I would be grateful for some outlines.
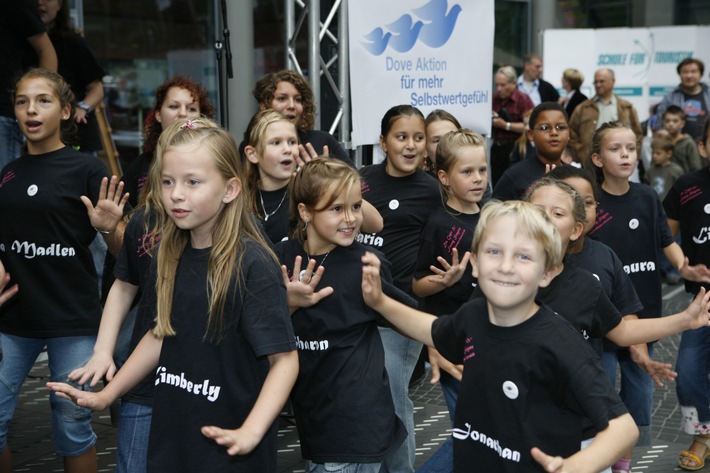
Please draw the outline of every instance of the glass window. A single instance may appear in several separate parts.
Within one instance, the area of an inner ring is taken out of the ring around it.
[[[105,79],[107,110],[117,146],[124,165],[138,154],[143,123],[146,115],[152,108],[155,88],[169,77],[179,74],[186,75],[199,82],[207,89],[213,102],[217,104],[217,87],[215,41],[215,2],[186,0],[125,0],[105,2],[73,0],[74,8],[71,15],[76,19],[83,19],[84,36],[95,55],[109,75]]]

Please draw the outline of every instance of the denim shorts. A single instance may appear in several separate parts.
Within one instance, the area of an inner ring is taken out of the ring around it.
[[[67,381],[68,374],[73,370],[84,365],[92,355],[96,336],[83,336],[48,338],[34,338],[22,337],[0,333],[0,344],[4,353],[0,364],[0,451],[4,451],[7,445],[8,426],[13,416],[19,394],[25,379],[40,352],[46,347],[48,356],[51,381]],[[79,456],[91,449],[96,444],[96,437],[91,424],[91,410],[80,407],[70,401],[58,397],[52,391],[50,399],[56,454],[68,457]],[[88,384],[80,388],[89,390]]]

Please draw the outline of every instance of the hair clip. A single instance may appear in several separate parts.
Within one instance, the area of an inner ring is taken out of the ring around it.
[[[180,126],[180,129],[186,129],[184,128],[194,129],[196,128],[195,124],[189,119],[186,119],[184,124]]]

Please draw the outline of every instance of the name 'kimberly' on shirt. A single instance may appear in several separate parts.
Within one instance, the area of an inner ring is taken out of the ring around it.
[[[218,399],[221,387],[219,386],[211,386],[208,379],[198,382],[189,381],[185,378],[184,373],[176,374],[168,373],[166,367],[162,366],[159,366],[156,371],[156,377],[155,384],[156,386],[162,383],[177,387],[193,394],[205,396],[211,403]]]

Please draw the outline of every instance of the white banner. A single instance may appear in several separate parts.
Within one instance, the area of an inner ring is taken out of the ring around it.
[[[616,80],[614,92],[634,104],[641,121],[648,119],[650,106],[659,102],[665,94],[677,88],[680,82],[676,69],[677,64],[686,57],[696,57],[706,64],[706,74],[710,65],[710,51],[707,47],[710,36],[710,26],[677,26],[671,27],[583,29],[552,29],[544,31],[544,77],[561,91],[561,77],[565,68],[576,68],[584,74],[585,80],[582,91],[590,97],[594,95],[593,80],[596,69],[607,67],[614,71]]]
[[[464,126],[485,134],[490,134],[491,120],[492,80],[490,71],[493,59],[494,0],[463,1],[459,0],[359,0],[349,2],[350,73],[352,103],[353,145],[379,143],[381,119],[388,109],[398,104],[408,104],[419,108],[425,115],[437,108],[445,109],[457,117]]]

